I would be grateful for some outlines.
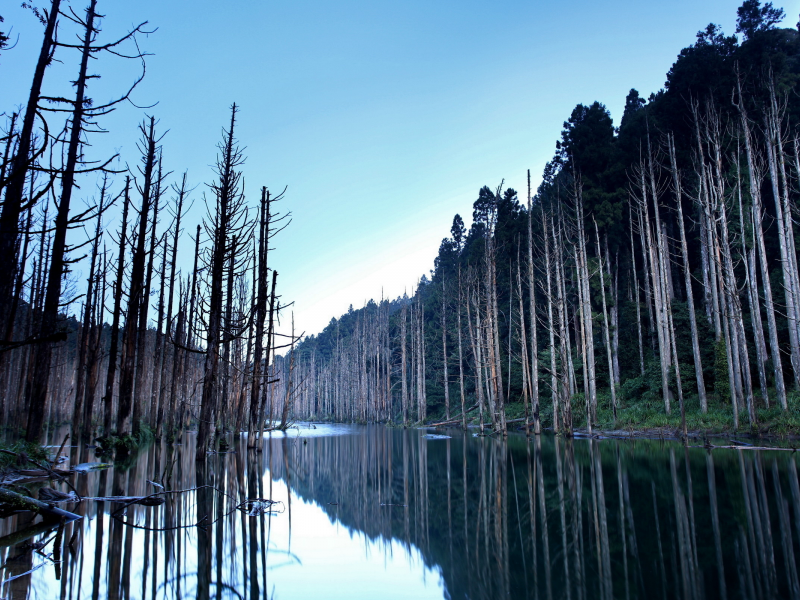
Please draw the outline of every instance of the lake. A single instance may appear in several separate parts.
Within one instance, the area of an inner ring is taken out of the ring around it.
[[[548,435],[529,439],[515,433],[504,440],[455,429],[398,429],[381,426],[305,424],[264,439],[263,453],[247,449],[245,439],[233,445],[234,452],[208,455],[206,462],[195,462],[194,436],[185,434],[182,445],[153,444],[134,457],[108,468],[75,474],[71,481],[81,497],[146,496],[162,492],[163,503],[154,506],[91,500],[61,506],[85,517],[59,528],[22,514],[0,520],[1,597],[5,598],[244,599],[346,598],[561,599],[663,598],[668,599],[800,598],[796,557],[800,554],[800,492],[794,451],[690,448],[665,440],[565,439]],[[70,448],[70,464],[99,461],[92,449]]]

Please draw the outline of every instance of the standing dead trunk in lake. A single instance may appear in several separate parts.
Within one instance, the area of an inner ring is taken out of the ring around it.
[[[87,71],[92,42],[96,34],[94,22],[96,15],[95,11],[97,0],[92,0],[86,12],[85,29],[82,45],[82,55],[79,73],[76,83],[76,95],[74,101],[65,169],[62,175],[62,191],[55,223],[55,228],[51,252],[49,274],[40,331],[40,337],[48,336],[57,331],[58,311],[60,303],[65,254],[67,248],[66,237],[69,221],[70,206],[79,156],[79,148],[84,127],[85,107],[85,98],[88,75]],[[37,442],[41,436],[48,391],[48,376],[50,372],[52,357],[52,345],[48,343],[36,345],[35,352],[34,368],[38,376],[34,378],[28,395],[29,407],[26,435],[28,441]],[[22,157],[27,161],[27,153]]]
[[[273,269],[268,315],[267,340],[267,345],[265,351],[265,362],[267,376],[269,373],[270,356],[274,351],[274,328],[276,312],[276,296],[275,291],[278,272]],[[261,451],[261,442],[263,438],[265,425],[266,403],[266,394],[274,383],[274,381],[267,384],[260,400],[258,408],[257,428],[258,436],[253,444],[258,443],[257,450]],[[270,428],[272,424],[272,402],[270,397],[270,409],[269,414]],[[257,408],[251,406],[251,410]]]
[[[169,235],[167,230],[163,237],[162,257],[159,278],[159,297],[157,311],[156,336],[152,369],[149,408],[149,424],[156,438],[160,440],[160,435],[158,418],[160,390],[162,386],[161,378],[165,352],[164,345],[164,334],[162,328],[164,324],[164,308]],[[169,327],[169,322],[167,322],[167,330]]]
[[[129,194],[130,186],[130,177],[127,177],[124,193],[122,220],[119,236],[119,252],[117,264],[116,279],[114,289],[114,302],[112,320],[110,345],[108,359],[108,368],[106,376],[106,385],[103,400],[104,410],[103,435],[107,436],[111,433],[114,386],[116,377],[119,336],[122,293],[125,259],[125,250],[127,234],[127,221],[130,202]]]
[[[269,223],[271,219],[271,203],[270,194],[266,187],[262,187],[261,194],[259,221],[258,252],[257,256],[258,272],[257,278],[254,284],[256,298],[254,315],[255,339],[253,361],[253,374],[250,399],[251,412],[254,417],[257,413],[261,396],[264,327],[267,315],[268,287],[268,241]],[[255,442],[252,438],[248,440],[248,447],[255,447]],[[249,430],[252,434],[256,433],[254,426]],[[255,417],[249,421],[255,425]]]
[[[136,240],[136,247],[133,253],[125,326],[123,336],[123,356],[120,370],[119,401],[116,430],[118,434],[125,435],[131,432],[131,414],[133,406],[136,364],[137,334],[140,307],[145,302],[144,289],[147,229],[152,200],[151,195],[152,183],[156,161],[158,140],[155,133],[155,119],[151,117],[147,126],[143,124],[139,127],[143,137],[141,144],[143,154],[140,172],[144,179],[141,188],[141,207],[138,211],[139,219]]]
[[[175,210],[175,223],[173,232],[172,249],[170,256],[170,273],[167,299],[166,330],[168,339],[174,335],[172,327],[173,305],[175,294],[175,287],[178,240],[180,236],[183,207],[187,192],[186,187],[186,174],[184,172],[179,189],[176,185],[174,189],[178,193]],[[168,398],[168,388],[166,376],[170,357],[173,364],[177,357],[177,347],[173,344],[167,344],[161,358],[160,377],[160,385],[158,391],[158,399],[156,405],[155,426],[156,436],[160,438],[163,434],[164,405]],[[172,432],[167,432],[169,436]]]
[[[89,351],[90,337],[93,332],[93,319],[96,308],[94,301],[99,244],[102,232],[101,227],[103,211],[106,207],[105,203],[108,190],[108,181],[106,175],[102,185],[91,252],[89,272],[84,307],[84,313],[80,340],[78,348],[78,356],[72,424],[72,432],[73,438],[82,439],[89,439],[88,434],[91,430],[91,422],[92,418],[91,403],[87,403],[87,409],[84,411],[84,401],[87,370],[87,358]]]
[[[162,163],[161,151],[159,153],[157,174],[152,182],[150,195],[153,199],[153,214],[146,270],[143,282],[143,292],[138,310],[138,324],[136,344],[136,355],[135,382],[133,400],[132,433],[136,436],[140,431],[148,412],[150,398],[146,395],[145,384],[146,378],[153,373],[149,367],[150,355],[148,347],[147,323],[150,306],[150,293],[152,284],[156,249],[159,242],[157,236],[158,217],[163,184]]]
[[[208,279],[209,293],[207,323],[205,339],[206,345],[203,372],[203,383],[196,456],[197,460],[204,460],[214,429],[218,406],[218,390],[220,347],[224,334],[222,325],[224,294],[223,286],[226,265],[229,261],[231,253],[229,241],[243,227],[241,212],[243,208],[242,173],[239,169],[245,160],[234,138],[234,133],[237,108],[235,104],[231,107],[231,118],[229,128],[224,132],[216,167],[218,181],[211,186],[215,196],[215,204],[213,212],[214,223],[206,225],[212,244],[208,265]]]
[[[61,0],[52,0],[48,11],[43,38],[19,134],[16,151],[11,161],[0,219],[0,264],[5,266],[0,272],[0,321],[4,335],[13,325],[9,320],[8,310],[11,305],[14,287],[14,270],[8,266],[15,264],[16,247],[19,231],[19,221],[23,208],[23,198],[26,179],[31,163],[31,154],[34,128],[45,72],[52,61],[55,48],[55,35],[60,9]],[[43,145],[39,152],[43,152],[45,148]]]

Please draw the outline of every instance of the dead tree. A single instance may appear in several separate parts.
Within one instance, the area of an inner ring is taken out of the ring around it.
[[[114,106],[128,97],[141,78],[129,89],[126,95],[109,103],[96,105],[87,102],[86,94],[88,81],[96,76],[88,74],[88,63],[91,56],[103,50],[115,52],[114,48],[125,40],[134,37],[141,27],[135,29],[117,42],[100,46],[94,44],[99,31],[95,21],[98,17],[96,10],[97,0],[92,0],[82,20],[73,13],[73,19],[84,32],[80,45],[68,46],[80,50],[81,58],[78,76],[75,81],[75,99],[55,98],[42,98],[53,102],[58,106],[69,105],[69,108],[48,108],[52,112],[66,112],[70,114],[69,137],[63,140],[56,140],[66,144],[66,159],[61,174],[61,192],[54,227],[46,292],[38,336],[40,342],[58,330],[58,312],[61,301],[61,283],[69,249],[66,238],[68,229],[90,216],[92,209],[70,218],[70,209],[75,180],[81,166],[87,165],[80,151],[83,135],[95,125],[98,117],[114,110]],[[52,358],[52,343],[38,343],[35,349],[34,372],[40,374],[32,380],[28,393],[28,423],[25,437],[30,441],[37,441],[41,434],[48,392],[48,379]],[[113,157],[101,164],[82,169],[99,171],[106,169]],[[144,58],[140,52],[135,58]]]
[[[212,245],[207,256],[208,278],[208,307],[206,319],[205,350],[201,407],[197,445],[197,460],[204,460],[219,411],[218,383],[219,379],[220,346],[241,334],[243,330],[231,331],[223,326],[225,295],[224,287],[226,266],[239,264],[239,254],[246,252],[249,245],[253,222],[249,218],[245,203],[241,167],[245,159],[234,137],[237,108],[235,104],[231,107],[231,118],[229,128],[224,131],[216,167],[218,180],[210,186],[215,197],[213,212],[209,207],[209,219],[204,225]]]
[[[119,236],[119,250],[115,283],[114,288],[114,301],[111,328],[105,391],[103,398],[104,413],[103,422],[103,435],[109,435],[112,427],[112,413],[115,381],[116,377],[119,342],[122,290],[125,265],[125,251],[127,235],[127,223],[130,200],[129,194],[130,188],[130,177],[127,177],[124,192],[122,219]]]
[[[14,289],[14,270],[7,267],[15,264],[17,239],[19,234],[19,220],[23,210],[23,198],[26,179],[32,160],[31,152],[34,128],[45,72],[52,61],[55,50],[55,38],[61,0],[51,0],[50,10],[46,14],[46,21],[43,41],[38,58],[17,144],[16,152],[11,160],[8,178],[3,177],[6,186],[4,200],[0,217],[0,264],[5,265],[0,271],[0,322],[4,334],[11,326],[8,313]],[[44,152],[46,148],[44,144],[36,153],[33,158]]]
[[[122,435],[131,433],[131,413],[133,407],[139,315],[141,308],[148,302],[144,294],[145,286],[145,269],[147,232],[151,207],[153,200],[151,195],[160,138],[155,133],[155,118],[150,116],[148,125],[139,125],[142,138],[139,144],[143,166],[138,168],[144,182],[138,187],[141,194],[141,204],[138,213],[138,224],[136,238],[136,247],[133,253],[128,298],[128,306],[123,337],[122,362],[120,370],[119,396],[116,431]]]

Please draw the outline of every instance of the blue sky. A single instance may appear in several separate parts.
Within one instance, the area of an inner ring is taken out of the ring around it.
[[[472,203],[482,185],[497,186],[502,179],[524,197],[527,168],[536,186],[565,121],[576,103],[604,102],[618,124],[627,91],[634,86],[645,97],[662,87],[667,72],[681,48],[693,43],[695,33],[711,21],[733,34],[738,0],[607,1],[536,2],[455,0],[390,2],[372,1],[212,2],[207,0],[112,2],[99,0],[107,40],[145,19],[158,31],[139,40],[148,53],[146,78],[133,96],[138,105],[159,104],[146,110],[127,105],[101,121],[111,133],[94,136],[88,153],[98,158],[120,151],[123,163],[135,164],[137,124],[145,114],[154,114],[167,134],[163,141],[165,164],[176,178],[186,169],[197,202],[184,221],[189,233],[203,217],[201,194],[213,177],[210,166],[232,101],[241,106],[238,136],[248,158],[244,170],[249,197],[255,206],[262,184],[275,191],[288,187],[283,209],[293,212],[293,224],[276,239],[271,265],[279,271],[279,287],[285,301],[294,300],[297,329],[313,334],[352,305],[359,307],[369,298],[394,297],[412,289],[419,276],[428,271],[456,212],[469,223]],[[0,56],[0,110],[11,111],[25,102],[42,30],[31,13],[15,3],[0,10],[18,45]],[[110,97],[136,75],[136,64],[98,60],[95,69],[104,77],[91,88],[97,101]],[[46,79],[52,92],[77,71],[77,56],[63,52]],[[800,3],[782,3],[788,15],[785,26],[796,24]],[[183,268],[189,267],[192,241],[182,236]],[[93,183],[86,181],[79,193],[91,195]],[[70,6],[83,11],[83,3],[71,0]]]

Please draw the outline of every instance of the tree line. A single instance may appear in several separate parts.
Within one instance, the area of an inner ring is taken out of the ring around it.
[[[645,99],[631,89],[618,128],[603,104],[577,105],[566,122],[538,189],[532,191],[529,171],[526,198],[502,184],[481,189],[474,203],[470,230],[456,214],[449,236],[442,241],[430,279],[423,275],[413,296],[373,302],[331,321],[324,331],[299,343],[292,358],[301,386],[284,393],[302,417],[423,423],[430,413],[439,421],[467,425],[467,413],[477,409],[480,426],[506,433],[508,404],[521,404],[525,430],[539,433],[544,426],[569,434],[578,426],[590,431],[601,421],[617,425],[620,410],[640,406],[680,415],[685,436],[687,410],[704,415],[710,410],[729,412],[734,427],[758,428],[760,411],[792,411],[800,381],[800,286],[795,239],[800,175],[800,107],[795,90],[800,70],[800,33],[775,26],[784,19],[784,10],[748,0],[738,9],[737,36],[727,36],[713,23],[698,33],[695,43],[681,51],[662,90]]]
[[[138,38],[149,32],[146,21],[114,40],[105,40],[98,0],[90,0],[83,12],[54,0],[44,9],[31,8],[43,26],[43,39],[27,102],[21,111],[6,113],[0,171],[0,332],[0,420],[25,432],[26,440],[41,441],[46,424],[71,422],[73,436],[87,441],[101,436],[104,447],[130,448],[145,437],[176,439],[189,425],[198,425],[198,458],[209,449],[225,449],[227,433],[262,432],[271,398],[268,366],[275,351],[285,345],[275,330],[276,317],[283,305],[276,292],[277,272],[267,265],[272,239],[289,221],[277,208],[282,196],[262,186],[255,198],[246,195],[242,170],[245,158],[237,137],[238,106],[234,104],[218,145],[213,180],[200,195],[185,173],[175,176],[163,168],[165,131],[155,116],[146,116],[139,125],[138,161],[129,167],[119,167],[120,156],[93,157],[92,141],[103,129],[103,118],[127,102],[145,74],[147,53],[140,49]],[[109,59],[135,61],[142,69],[127,90],[111,101],[97,102],[89,93],[98,76],[89,66],[109,67]],[[71,82],[52,80],[50,67],[56,60],[77,70]],[[186,221],[199,195],[206,214],[189,228]],[[194,255],[179,259],[179,242],[188,232]],[[117,227],[109,227],[114,209],[120,217]],[[81,43],[64,42],[74,35]]]

